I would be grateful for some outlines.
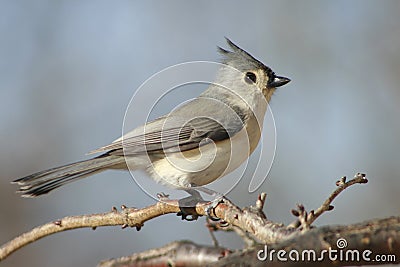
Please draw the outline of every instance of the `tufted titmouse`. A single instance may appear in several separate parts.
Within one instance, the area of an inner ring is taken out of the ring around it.
[[[290,79],[276,75],[271,69],[254,58],[249,54],[227,39],[228,44],[232,51],[218,47],[223,59],[222,65],[217,74],[216,80],[199,96],[175,109],[168,114],[137,128],[110,144],[92,152],[104,152],[100,156],[90,159],[46,170],[15,180],[20,187],[19,192],[25,197],[32,197],[44,194],[67,183],[83,178],[108,169],[121,169],[144,170],[155,180],[171,187],[181,189],[186,189],[196,186],[203,186],[221,177],[237,168],[245,161],[258,145],[261,134],[263,119],[270,99],[276,88],[288,83]]]

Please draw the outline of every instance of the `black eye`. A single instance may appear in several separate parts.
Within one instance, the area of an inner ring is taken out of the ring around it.
[[[250,84],[251,83],[256,83],[257,79],[256,75],[255,74],[251,72],[247,72],[245,75],[245,81]]]

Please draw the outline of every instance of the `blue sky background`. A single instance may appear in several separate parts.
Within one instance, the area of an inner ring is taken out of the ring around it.
[[[257,192],[267,191],[268,197],[265,210],[270,219],[287,223],[293,220],[289,210],[300,202],[308,209],[317,208],[335,187],[334,182],[343,175],[351,177],[358,171],[367,173],[370,183],[348,189],[334,203],[335,209],[318,220],[316,224],[344,224],[399,214],[400,160],[399,138],[400,134],[400,52],[400,1],[276,1],[206,1],[200,2],[174,1],[120,1],[116,4],[106,1],[1,1],[0,6],[0,148],[0,244],[40,224],[66,216],[107,211],[122,204],[139,207],[153,203],[153,199],[142,192],[126,172],[107,172],[69,185],[39,199],[22,199],[14,193],[17,187],[9,184],[11,180],[43,169],[86,158],[84,153],[110,142],[121,135],[124,114],[132,94],[150,76],[166,67],[179,63],[197,60],[218,61],[216,45],[225,47],[225,35],[280,74],[291,78],[293,82],[278,90],[271,103],[277,129],[277,149],[274,163],[267,179]],[[173,214],[147,222],[140,232],[114,227],[69,231],[43,239],[20,250],[3,262],[2,266],[92,266],[104,259],[122,256],[160,246],[174,240],[189,239],[201,244],[212,244],[203,219],[196,222],[183,222]],[[229,196],[240,207],[255,202],[256,194],[247,194],[248,181],[237,186]],[[216,234],[223,245],[233,248],[242,247],[240,239],[232,234]]]

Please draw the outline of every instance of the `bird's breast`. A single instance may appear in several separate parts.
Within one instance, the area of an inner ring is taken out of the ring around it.
[[[164,158],[154,161],[148,169],[148,171],[154,179],[163,184],[176,188],[187,187],[192,184],[199,186],[205,185],[231,172],[240,166],[247,159],[257,146],[261,136],[262,122],[258,122],[255,115],[246,121],[244,127],[234,135],[229,138],[220,141],[207,143],[207,144],[191,150],[166,154]]]

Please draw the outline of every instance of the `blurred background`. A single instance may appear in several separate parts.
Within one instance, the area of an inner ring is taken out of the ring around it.
[[[268,194],[265,210],[271,220],[288,223],[294,219],[290,212],[296,203],[303,203],[308,210],[317,208],[335,187],[335,181],[345,175],[352,178],[356,172],[365,172],[369,180],[369,184],[351,187],[334,202],[335,209],[318,220],[316,225],[353,223],[374,218],[399,215],[400,161],[400,89],[400,1],[273,1],[204,1],[199,3],[182,1],[120,1],[116,4],[106,1],[0,1],[0,148],[0,244],[36,226],[65,216],[103,212],[120,205],[142,207],[155,202],[137,187],[127,172],[105,172],[67,186],[38,199],[22,199],[15,193],[16,187],[10,181],[37,171],[86,158],[85,153],[110,142],[121,135],[124,114],[130,99],[137,88],[150,76],[166,67],[179,63],[196,60],[218,60],[216,45],[225,47],[225,35],[280,74],[291,78],[292,82],[278,90],[271,103],[277,130],[277,149],[274,163],[266,181],[254,194],[248,194],[248,182],[243,181],[227,196],[240,206],[253,204],[258,193],[264,191]],[[76,230],[52,235],[23,248],[2,262],[2,266],[92,266],[104,259],[123,256],[161,246],[173,240],[189,239],[202,244],[212,244],[203,220],[185,223],[173,214],[149,221],[140,231],[115,227]],[[242,248],[241,240],[233,234],[217,233],[222,245],[232,248]]]

